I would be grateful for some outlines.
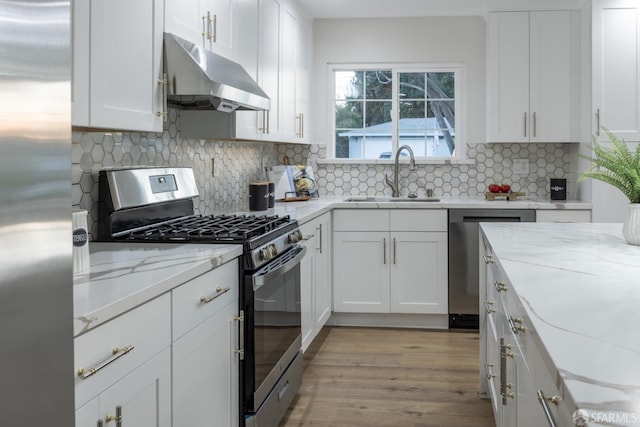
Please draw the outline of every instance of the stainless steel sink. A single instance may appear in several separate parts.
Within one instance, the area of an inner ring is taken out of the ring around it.
[[[400,197],[380,196],[376,197],[358,196],[352,196],[344,200],[347,202],[371,202],[384,203],[407,202],[438,202],[441,200],[439,198],[429,197]]]

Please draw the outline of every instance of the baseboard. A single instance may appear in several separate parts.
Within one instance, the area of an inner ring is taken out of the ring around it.
[[[367,313],[349,313],[333,312],[326,325],[337,326],[385,327],[413,328],[430,329],[448,329],[449,325],[449,319],[447,314],[389,314]]]

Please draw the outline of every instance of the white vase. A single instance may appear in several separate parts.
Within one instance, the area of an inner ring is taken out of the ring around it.
[[[622,233],[625,239],[628,244],[636,245],[640,245],[640,203],[632,203],[627,206],[627,213],[625,221],[623,225]]]

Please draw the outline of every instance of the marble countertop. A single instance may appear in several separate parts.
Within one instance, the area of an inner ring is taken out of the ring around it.
[[[129,243],[112,243],[90,242],[90,270],[87,274],[74,274],[74,324],[74,337],[95,327],[200,275],[242,255],[242,245],[175,244]]]
[[[531,200],[525,199],[510,202],[501,200],[497,201],[489,201],[482,199],[458,198],[443,198],[438,202],[379,202],[361,201],[349,202],[344,200],[354,196],[324,196],[306,201],[290,202],[276,202],[275,207],[266,211],[245,211],[241,213],[261,215],[271,214],[284,215],[289,215],[300,223],[304,223],[334,208],[363,208],[367,209],[376,208],[401,209],[525,209],[548,210],[591,210],[592,205],[586,202],[574,201]]]
[[[546,351],[546,356],[557,369],[558,377],[574,407],[585,410],[594,417],[618,417],[618,421],[599,425],[640,425],[640,246],[627,245],[622,236],[620,224],[486,223],[481,226],[530,319]]]

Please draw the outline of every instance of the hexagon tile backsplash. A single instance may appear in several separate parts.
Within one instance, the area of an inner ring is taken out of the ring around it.
[[[574,196],[574,185],[575,179],[570,176],[570,144],[532,144],[476,144],[467,146],[467,156],[475,164],[417,164],[418,170],[411,173],[406,163],[399,168],[402,195],[412,191],[422,196],[426,195],[426,189],[433,189],[435,196],[443,197],[478,198],[483,197],[489,183],[510,183],[514,191],[521,191],[536,199],[549,199],[549,178],[568,178],[568,198]],[[325,147],[316,145],[307,146],[284,144],[278,146],[279,158],[286,154],[295,164],[301,163],[313,165],[320,195],[356,195],[391,196],[391,189],[383,183],[385,173],[392,175],[394,165],[334,164],[318,164],[318,159],[325,158]],[[529,163],[529,174],[516,174],[512,172],[513,159],[526,159]]]
[[[325,158],[325,147],[316,145],[280,144],[260,142],[184,140],[179,135],[179,111],[172,108],[163,133],[117,132],[72,132],[72,205],[89,211],[88,225],[92,238],[97,236],[98,198],[98,171],[107,168],[182,166],[193,167],[197,179],[200,196],[195,203],[196,212],[203,214],[213,214],[248,209],[248,183],[265,179],[264,166],[280,164],[285,154],[296,164],[308,164],[313,166],[320,195],[390,195],[392,190],[384,184],[384,173],[392,173],[393,164],[373,165],[318,164],[318,159]],[[482,197],[488,183],[511,183],[514,191],[522,191],[538,199],[549,199],[549,179],[553,177],[570,177],[570,144],[478,144],[468,146],[467,155],[476,164],[418,165],[417,172],[410,172],[405,164],[400,168],[401,193],[414,192],[425,196],[427,187],[433,189],[436,196],[466,197],[471,198]],[[512,173],[512,159],[529,159],[529,173],[524,176]],[[572,198],[575,179],[568,179],[568,198]],[[215,164],[212,177],[212,158]]]

